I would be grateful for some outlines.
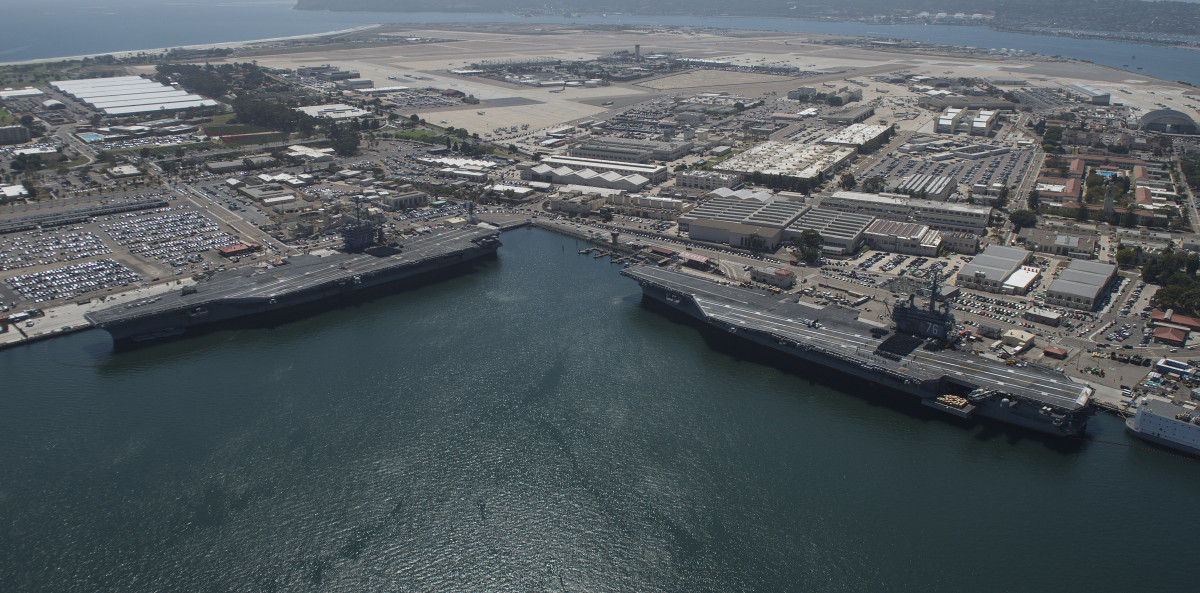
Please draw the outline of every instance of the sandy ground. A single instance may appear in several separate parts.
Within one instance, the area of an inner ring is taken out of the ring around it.
[[[786,76],[781,76],[751,73],[708,70],[698,70],[689,72],[657,78],[638,85],[644,87],[663,90],[706,88],[733,85],[738,85],[754,83],[786,83],[790,85],[795,85],[794,78]]]
[[[395,35],[454,39],[448,42],[345,49],[299,49],[254,54],[259,65],[282,68],[326,63],[357,71],[380,86],[428,86],[459,89],[485,101],[478,107],[417,111],[422,118],[483,133],[500,126],[529,125],[531,131],[598,116],[608,110],[600,104],[611,99],[619,106],[657,98],[665,92],[676,94],[706,91],[720,86],[747,97],[772,90],[781,95],[791,88],[825,82],[844,84],[842,78],[856,78],[869,83],[864,100],[880,99],[877,118],[898,122],[903,129],[918,129],[925,122],[903,117],[907,113],[916,114],[915,99],[905,88],[869,81],[871,75],[899,72],[951,77],[968,76],[1019,78],[1034,86],[1060,88],[1072,82],[1086,82],[1112,92],[1112,98],[1144,112],[1168,106],[1200,119],[1200,99],[1183,96],[1191,87],[1088,63],[1044,60],[1022,57],[956,57],[824,45],[822,36],[773,32],[737,32],[736,36],[693,30],[614,31],[516,28],[495,32],[444,28],[399,30]],[[784,64],[831,74],[817,77],[795,78],[736,72],[700,71],[597,88],[569,88],[560,93],[449,73],[475,62],[551,58],[567,60],[599,58],[619,50],[632,50],[639,43],[643,53],[676,52],[686,57],[729,61],[737,65]],[[244,61],[246,57],[234,56],[229,61]]]

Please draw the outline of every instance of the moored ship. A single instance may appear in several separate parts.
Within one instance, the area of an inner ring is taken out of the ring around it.
[[[1139,401],[1136,414],[1126,420],[1126,426],[1128,431],[1143,440],[1200,457],[1200,411],[1189,409],[1170,401],[1147,397],[1143,397]]]
[[[148,341],[178,335],[201,326],[242,318],[294,311],[304,305],[334,306],[337,302],[392,283],[466,263],[495,253],[500,245],[499,232],[490,228],[468,226],[421,236],[401,246],[377,244],[373,239],[375,231],[367,227],[357,227],[343,231],[347,250],[321,255],[304,255],[289,258],[286,264],[267,269],[244,267],[218,273],[176,292],[100,310],[85,315],[92,324],[109,332],[115,341]]]
[[[960,418],[986,417],[1053,435],[1081,435],[1090,416],[1092,388],[1050,368],[1025,363],[1013,364],[951,348],[955,323],[949,312],[930,303],[928,308],[917,308],[913,299],[897,302],[892,311],[895,327],[860,320],[856,310],[832,307],[818,309],[798,303],[794,297],[767,295],[757,291],[722,284],[682,272],[639,264],[620,272],[640,283],[644,296],[682,312],[714,328],[820,366],[838,371],[889,389],[920,398],[922,404]]]

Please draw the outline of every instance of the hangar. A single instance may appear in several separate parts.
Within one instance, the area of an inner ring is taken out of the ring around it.
[[[1139,126],[1142,130],[1152,131],[1176,134],[1193,135],[1200,133],[1200,128],[1194,120],[1186,114],[1176,110],[1162,109],[1146,113],[1141,119]]]

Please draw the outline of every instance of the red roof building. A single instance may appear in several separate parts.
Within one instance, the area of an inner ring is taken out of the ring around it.
[[[1082,178],[1086,169],[1085,163],[1080,159],[1071,159],[1069,162],[1069,168],[1068,173],[1071,177]]]
[[[1061,360],[1065,359],[1068,353],[1067,349],[1060,346],[1047,346],[1043,351],[1045,356]]]
[[[251,242],[249,243],[238,243],[218,248],[218,252],[224,257],[234,257],[258,251],[261,247],[261,245],[257,243]]]
[[[1179,326],[1191,331],[1200,331],[1200,320],[1194,317],[1178,314],[1171,309],[1165,311],[1155,310],[1151,313],[1150,320],[1150,325],[1167,324],[1174,326]]]
[[[1179,347],[1184,345],[1189,333],[1186,329],[1176,327],[1160,326],[1155,328],[1154,334],[1153,338],[1155,342]]]
[[[691,265],[692,267],[703,268],[708,266],[710,261],[708,257],[699,255],[688,251],[678,252],[679,257],[684,260],[685,265]]]

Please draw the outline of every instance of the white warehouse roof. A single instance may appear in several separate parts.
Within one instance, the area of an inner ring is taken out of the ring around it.
[[[49,83],[51,86],[76,99],[108,115],[125,115],[165,110],[182,109],[217,105],[217,102],[138,76],[123,76],[106,78],[57,81]]]

